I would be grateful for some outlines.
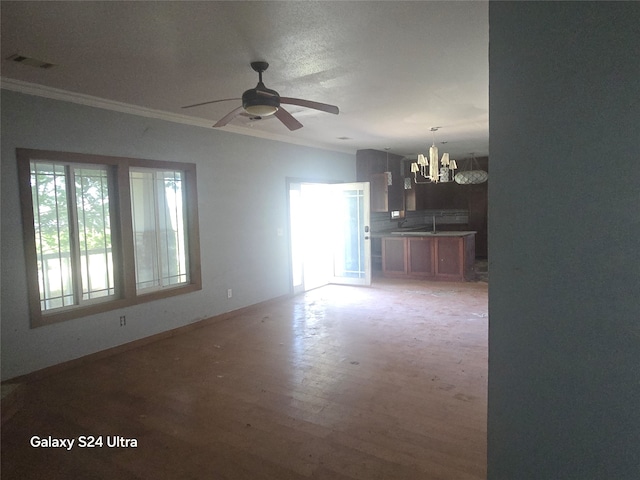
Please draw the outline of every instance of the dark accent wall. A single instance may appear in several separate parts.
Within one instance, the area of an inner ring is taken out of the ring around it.
[[[629,480],[640,478],[640,126],[640,2],[490,2],[490,128],[491,174],[489,189],[489,347],[488,480]]]

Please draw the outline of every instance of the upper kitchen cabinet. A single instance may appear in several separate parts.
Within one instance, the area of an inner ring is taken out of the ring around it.
[[[411,179],[411,189],[404,190],[406,211],[461,209],[467,209],[466,195],[458,189],[461,186],[453,182],[433,184],[431,183],[426,184],[420,183],[416,184],[412,176]]]
[[[389,190],[388,173],[373,173],[369,175],[370,189],[370,212],[389,212],[389,195],[388,188]]]
[[[371,149],[356,151],[356,171],[357,181],[370,182],[371,212],[404,211],[404,179],[401,173],[401,166],[402,156]],[[390,182],[385,172],[390,172]]]

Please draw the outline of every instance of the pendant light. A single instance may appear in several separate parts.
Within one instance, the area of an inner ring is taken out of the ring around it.
[[[455,182],[462,185],[479,184],[486,182],[488,178],[488,172],[481,170],[473,152],[471,153],[472,157],[470,161],[466,162],[465,169],[457,173],[454,178]]]
[[[388,186],[391,186],[393,181],[391,172],[389,169],[389,151],[390,147],[385,147],[386,155],[386,170],[384,173],[386,177],[386,182]]]

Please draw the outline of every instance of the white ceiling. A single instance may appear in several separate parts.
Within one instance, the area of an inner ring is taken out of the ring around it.
[[[338,116],[294,106],[285,106],[305,127],[291,133],[274,117],[257,121],[239,116],[224,130],[345,151],[371,148],[409,156],[426,152],[432,140],[431,127],[441,127],[435,135],[436,144],[456,158],[488,154],[488,2],[426,1],[398,2],[361,1],[281,2],[262,1],[202,2],[26,2],[0,2],[2,71],[3,87],[26,91],[36,83],[44,94],[65,90],[88,102],[94,97],[147,109],[155,115],[168,114],[168,118],[209,126],[240,104],[239,99],[185,110],[180,106],[216,99],[240,97],[243,91],[255,87],[258,75],[248,66],[251,61],[265,60],[271,65],[262,78],[267,87],[277,90],[282,96],[301,98],[337,105],[341,110]],[[13,53],[56,64],[52,69],[41,69],[7,60]]]

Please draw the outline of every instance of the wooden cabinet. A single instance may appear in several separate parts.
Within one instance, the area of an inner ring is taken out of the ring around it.
[[[384,276],[398,277],[421,278],[448,281],[462,281],[474,279],[475,243],[475,233],[462,235],[404,236],[382,237],[382,267]]]
[[[387,181],[387,175],[384,173],[376,173],[370,175],[369,179],[370,185],[370,212],[389,212],[388,182]]]
[[[407,259],[407,274],[413,276],[433,277],[435,275],[434,248],[434,237],[406,237]]]
[[[468,206],[467,191],[466,186],[459,185],[453,182],[433,184],[416,184],[412,178],[411,185],[411,189],[405,190],[405,203],[407,211],[435,210],[466,210]]]
[[[422,184],[416,184],[412,177],[411,179],[411,188],[404,191],[405,197],[405,208],[407,212],[413,211],[417,211],[426,210],[425,202],[426,196],[425,190],[428,185]]]
[[[356,151],[356,175],[357,181],[370,182],[371,211],[375,212],[404,211],[404,179],[401,175],[401,162],[403,157],[382,151],[368,149]],[[388,185],[387,178],[384,172],[391,171],[391,185]]]
[[[444,280],[457,280],[464,274],[463,269],[464,258],[463,243],[460,238],[452,237],[447,238],[439,238],[436,244],[435,252],[437,273],[440,278]]]
[[[405,237],[382,237],[382,257],[383,273],[386,275],[401,275],[403,276],[407,274],[406,241]]]

